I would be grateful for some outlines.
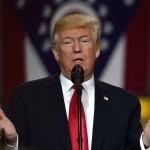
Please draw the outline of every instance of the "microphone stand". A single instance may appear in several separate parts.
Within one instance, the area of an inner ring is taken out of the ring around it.
[[[81,117],[82,116],[81,109],[81,102],[82,88],[81,84],[78,86],[77,87],[78,101],[78,150],[82,150],[82,140],[83,142],[82,135],[82,127],[81,124],[82,126]]]
[[[82,87],[81,83],[84,81],[84,72],[83,68],[79,65],[77,65],[73,67],[71,74],[71,78],[72,82],[76,85],[77,89],[78,99],[78,141],[77,139],[78,143],[78,150],[82,150],[82,140],[83,142],[82,133],[82,126],[81,126],[82,124],[81,119],[82,121],[81,117],[82,113],[81,112],[81,104],[82,106],[81,99],[82,91]]]

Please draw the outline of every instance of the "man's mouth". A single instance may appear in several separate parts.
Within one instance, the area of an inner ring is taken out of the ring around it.
[[[76,64],[81,64],[83,61],[83,59],[79,58],[77,58],[72,61]]]

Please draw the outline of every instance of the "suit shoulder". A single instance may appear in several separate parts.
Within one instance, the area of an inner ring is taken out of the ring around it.
[[[14,89],[15,90],[28,90],[33,89],[31,90],[36,89],[37,89],[50,85],[48,84],[52,84],[50,83],[55,79],[59,77],[57,76],[50,76],[43,78],[30,81],[17,85]]]
[[[121,97],[124,99],[137,99],[138,101],[138,96],[134,93],[125,89],[124,89],[120,87],[118,87],[114,85],[112,85],[108,83],[101,81],[97,81],[98,86],[106,92],[112,96]]]

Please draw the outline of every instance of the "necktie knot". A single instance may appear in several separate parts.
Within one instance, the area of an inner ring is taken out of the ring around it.
[[[78,89],[76,85],[75,84],[70,88],[76,90]],[[81,89],[83,89],[83,86],[81,84]]]
[[[74,84],[71,88],[75,90],[76,91],[77,90],[77,86]]]

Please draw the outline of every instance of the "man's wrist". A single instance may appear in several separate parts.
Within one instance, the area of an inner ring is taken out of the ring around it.
[[[144,146],[148,148],[150,147],[150,141],[148,140],[146,139],[148,139],[145,132],[144,131],[142,136],[144,145]]]
[[[6,145],[11,148],[15,148],[18,144],[18,133],[16,136],[16,140],[12,141],[14,142],[8,142],[7,140]]]
[[[150,147],[145,145],[144,144],[145,149],[148,149]]]
[[[15,145],[16,146],[12,145],[6,143],[7,146],[11,148],[15,148],[17,146]]]

